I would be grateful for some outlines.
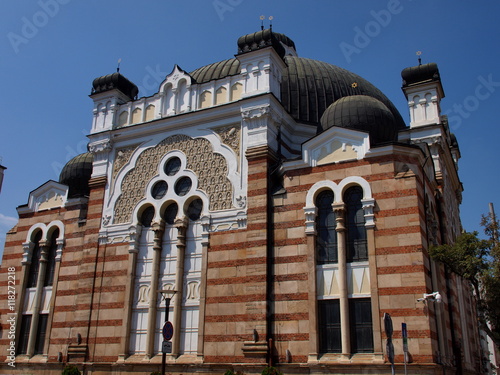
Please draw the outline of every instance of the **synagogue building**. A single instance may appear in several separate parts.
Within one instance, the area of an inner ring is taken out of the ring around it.
[[[228,58],[188,72],[176,65],[152,96],[140,98],[137,86],[119,72],[94,79],[90,96],[95,106],[89,116],[88,152],[67,162],[58,181],[50,180],[33,189],[18,208],[19,223],[8,232],[0,270],[1,300],[0,373],[59,375],[67,364],[75,364],[83,374],[103,375],[146,374],[160,370],[165,349],[167,374],[221,375],[228,371],[259,375],[269,364],[285,374],[389,374],[392,362],[400,374],[406,361],[408,374],[476,374],[482,361],[473,297],[467,283],[428,257],[432,245],[453,243],[461,231],[459,209],[462,187],[458,174],[459,148],[439,105],[445,96],[438,67],[434,62],[402,69],[402,89],[410,112],[401,114],[384,94],[364,78],[332,64],[299,56],[294,42],[285,35],[266,29],[240,37],[234,47],[228,46]],[[164,329],[166,304],[172,330]],[[15,304],[9,287],[15,279]]]

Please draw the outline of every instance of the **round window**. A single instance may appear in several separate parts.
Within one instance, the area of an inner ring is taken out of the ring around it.
[[[152,188],[151,193],[152,197],[155,199],[160,199],[164,197],[166,195],[168,188],[167,182],[166,182],[162,180],[155,183]]]
[[[192,182],[190,178],[188,177],[182,177],[176,182],[175,187],[175,191],[177,195],[181,196],[185,196],[190,190],[192,186]]]
[[[203,203],[201,199],[197,198],[190,203],[187,209],[187,215],[189,219],[194,221],[199,219],[200,218],[203,207]]]
[[[181,160],[177,157],[171,157],[166,163],[164,169],[165,173],[169,176],[173,176],[174,175],[180,170],[181,166]]]

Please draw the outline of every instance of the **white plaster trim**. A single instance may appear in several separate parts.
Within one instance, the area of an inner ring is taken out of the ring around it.
[[[31,192],[29,193],[27,212],[35,212],[39,211],[40,205],[46,202],[54,197],[60,200],[60,204],[46,209],[48,209],[60,207],[64,207],[68,199],[67,196],[68,196],[69,186],[50,180]]]

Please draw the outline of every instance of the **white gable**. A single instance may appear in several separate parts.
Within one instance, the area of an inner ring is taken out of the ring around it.
[[[54,181],[50,180],[36,189],[30,193],[28,203],[28,211],[34,212],[49,209],[60,207],[64,207],[67,200],[68,193],[69,187]]]
[[[364,132],[338,127],[331,127],[317,136],[304,143],[302,147],[302,162],[308,166],[312,167],[327,164],[351,160],[358,160],[363,159],[370,148],[369,134]]]

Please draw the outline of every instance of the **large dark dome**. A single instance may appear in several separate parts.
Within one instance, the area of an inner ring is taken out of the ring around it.
[[[68,198],[88,196],[90,191],[88,182],[89,182],[92,172],[93,160],[93,154],[89,152],[78,155],[69,161],[68,161],[60,173],[59,182],[68,186],[69,188]]]
[[[340,99],[330,105],[324,113],[321,119],[321,130],[323,131],[333,126],[353,129],[368,132],[370,136],[371,144],[376,144],[396,141],[398,130],[394,116],[388,108],[379,100],[369,96],[363,95],[356,95],[354,96],[347,96]]]
[[[284,56],[287,67],[283,73],[281,88],[281,101],[283,106],[297,121],[319,125],[321,117],[328,106],[342,97],[357,95],[364,95],[372,97],[382,102],[390,111],[393,115],[398,129],[405,128],[406,126],[401,116],[391,101],[378,89],[372,84],[363,78],[347,70],[331,64],[315,60],[292,56]],[[191,77],[198,83],[203,83],[239,74],[241,65],[237,59],[233,58],[202,67],[190,73]]]

